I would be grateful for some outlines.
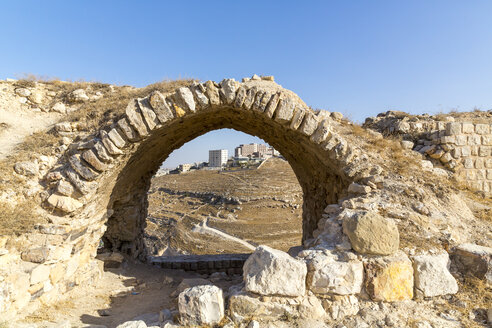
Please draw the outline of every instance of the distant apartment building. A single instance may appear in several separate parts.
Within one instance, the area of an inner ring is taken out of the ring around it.
[[[277,156],[278,152],[272,147],[264,144],[250,143],[252,144],[242,144],[238,147],[235,148],[235,157],[259,157],[263,158],[266,157]]]
[[[183,173],[186,172],[190,171],[191,167],[194,165],[192,164],[180,164],[178,167],[179,172]]]
[[[228,150],[224,149],[219,149],[221,150],[209,150],[209,167],[222,167],[226,165],[228,160]]]

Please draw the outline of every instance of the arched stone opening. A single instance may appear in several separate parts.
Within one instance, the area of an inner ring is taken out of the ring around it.
[[[173,151],[192,139],[211,131],[223,128],[230,128],[262,138],[276,149],[286,158],[296,175],[304,193],[303,208],[303,240],[310,238],[327,204],[337,202],[340,193],[349,182],[341,178],[339,168],[324,152],[320,152],[319,145],[311,141],[309,137],[289,128],[259,112],[242,110],[228,106],[222,106],[188,115],[159,129],[154,130],[148,138],[136,147],[115,179],[108,205],[114,212],[107,222],[108,228],[104,237],[114,248],[137,254],[143,249],[141,237],[147,215],[147,193],[151,179],[161,164]]]

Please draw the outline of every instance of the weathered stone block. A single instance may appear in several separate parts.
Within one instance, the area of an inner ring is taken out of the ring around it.
[[[220,104],[220,97],[218,88],[215,86],[214,82],[209,80],[210,81],[205,82],[205,85],[206,89],[205,93],[207,96],[211,105],[215,106]]]
[[[149,102],[155,113],[159,121],[163,124],[173,119],[174,115],[170,107],[167,103],[165,98],[159,91],[155,91],[150,94]],[[204,97],[206,98],[208,104],[208,98]]]
[[[307,268],[305,263],[292,257],[286,253],[266,246],[259,246],[244,264],[243,271],[243,277],[245,284],[245,290],[263,295],[274,295],[297,296],[304,295],[305,291],[305,280],[307,272]]]
[[[475,127],[475,133],[480,134],[478,135],[483,135],[491,133],[490,132],[490,128],[489,124],[476,124]]]
[[[80,155],[76,154],[69,157],[69,162],[71,166],[80,176],[86,180],[91,181],[96,179],[98,175],[98,174],[80,161]]]
[[[86,162],[90,164],[91,167],[100,172],[107,170],[108,166],[101,161],[99,159],[91,148],[87,150],[82,153],[82,157]]]
[[[297,106],[296,105],[292,119],[290,123],[290,128],[294,130],[297,130],[300,126],[302,123],[307,111],[307,109]]]
[[[280,98],[280,94],[279,93],[275,93],[267,105],[264,112],[266,116],[270,118],[273,117],[279,103]]]
[[[50,270],[50,266],[44,265],[45,264],[40,264],[33,269],[30,274],[30,284],[33,285],[46,281],[49,279]]]
[[[234,107],[239,108],[241,108],[243,105],[247,96],[247,91],[245,87],[243,86],[242,86],[238,89],[237,93],[236,98],[234,102]]]
[[[462,124],[462,132],[466,134],[471,134],[475,132],[475,127],[473,123],[466,122]]]
[[[363,254],[386,255],[393,254],[398,250],[399,244],[399,234],[398,229],[393,220],[385,218],[375,212],[364,211],[356,213],[350,217],[347,217],[343,222],[343,231],[349,238],[353,248],[358,252]]]
[[[440,254],[431,254],[415,256],[412,258],[413,262],[415,282],[415,289],[417,294],[420,294],[424,297],[432,297],[442,295],[458,293],[458,285],[456,281],[449,271],[449,256],[446,252]]]
[[[194,99],[193,94],[189,88],[185,87],[180,87],[176,92],[176,97],[177,105],[189,112],[195,112],[196,110],[196,105]]]
[[[456,145],[461,146],[463,146],[467,144],[468,137],[465,135],[458,135],[455,137],[456,141]]]
[[[318,127],[315,132],[311,135],[310,140],[315,143],[319,144],[327,139],[331,133],[331,127],[329,121],[330,120],[323,120],[318,126]]]
[[[461,127],[461,123],[453,122],[449,122],[451,123],[447,123],[446,128],[446,134],[449,136],[457,135],[461,134],[462,130]]]
[[[294,100],[286,95],[282,95],[276,112],[275,115],[275,120],[283,124],[285,124],[289,123],[294,115],[295,104]]]
[[[100,130],[99,133],[100,133],[101,141],[105,148],[108,153],[114,156],[121,155],[124,153],[112,142],[107,133],[105,130]]]
[[[121,136],[119,131],[115,128],[113,128],[108,132],[108,136],[115,146],[121,149],[125,147],[126,143],[125,139]]]
[[[73,212],[83,206],[83,204],[75,199],[68,197],[55,194],[52,194],[52,195],[48,197],[47,202],[51,207],[58,209],[66,213],[70,213]]]
[[[26,161],[24,162],[19,162],[14,165],[14,171],[18,174],[26,176],[38,176],[39,166],[37,162],[30,162]]]
[[[317,128],[319,123],[317,118],[315,114],[310,111],[307,111],[303,121],[299,129],[300,132],[307,136],[311,136]]]
[[[388,301],[386,302],[409,300],[413,298],[414,280],[414,275],[412,263],[404,253],[401,252],[394,256],[375,259],[370,261],[365,265],[366,273],[366,290],[372,300],[377,301]]]
[[[462,273],[475,276],[476,277],[485,280],[488,284],[492,284],[492,248],[473,244],[464,244],[457,246],[453,253],[452,258]]]
[[[181,323],[188,326],[193,326],[214,325],[219,323],[224,316],[224,302],[222,290],[216,286],[206,285],[187,288],[180,294],[178,303],[180,315]]]
[[[233,79],[224,79],[220,84],[221,88],[220,91],[224,98],[226,103],[229,104],[233,103],[236,97],[236,86],[237,82]]]
[[[48,257],[49,251],[48,247],[43,246],[39,247],[31,248],[21,253],[21,259],[24,261],[35,263],[44,263]]]
[[[130,124],[138,133],[141,137],[145,137],[148,136],[149,132],[142,116],[138,107],[136,99],[132,99],[128,104],[126,109],[125,112],[128,120]]]
[[[308,262],[307,287],[313,292],[317,294],[330,294],[332,293],[341,295],[358,294],[361,290],[363,282],[363,273],[364,271],[362,262],[357,260],[345,261],[338,260],[336,257],[318,253]]]

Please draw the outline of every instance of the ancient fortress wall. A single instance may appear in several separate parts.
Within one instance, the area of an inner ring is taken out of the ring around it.
[[[376,129],[384,134],[400,134],[403,139],[403,146],[423,154],[426,158],[432,161],[436,167],[443,167],[454,173],[457,180],[478,191],[482,191],[488,194],[492,192],[492,115],[483,114],[479,117],[473,117],[473,113],[463,117],[431,117],[427,115],[419,116],[413,116],[397,112],[388,112],[377,117],[366,120],[365,126]],[[471,118],[480,121],[480,123],[471,121]]]
[[[61,136],[72,136],[40,173],[33,169],[33,162],[17,163],[13,169],[35,187],[29,197],[37,196],[46,220],[26,234],[0,237],[0,313],[5,321],[56,302],[77,285],[88,286],[101,275],[103,263],[95,257],[103,237],[114,251],[145,257],[141,236],[147,213],[147,192],[152,176],[166,157],[186,142],[215,129],[232,128],[261,137],[284,155],[295,172],[303,191],[303,237],[305,249],[295,258],[283,252],[260,246],[244,265],[244,288],[231,292],[228,311],[236,323],[255,317],[279,318],[294,314],[306,317],[336,320],[359,312],[359,301],[388,302],[411,300],[458,293],[458,283],[450,273],[448,248],[456,248],[455,256],[466,273],[480,267],[479,278],[492,281],[492,248],[458,245],[473,242],[480,238],[473,229],[485,229],[461,199],[443,184],[434,189],[422,182],[433,178],[419,173],[419,167],[411,167],[411,176],[396,173],[383,148],[369,148],[383,139],[379,134],[356,131],[350,122],[343,121],[340,113],[315,112],[291,91],[284,89],[269,78],[238,81],[227,79],[219,83],[211,81],[179,88],[168,94],[155,91],[140,99],[131,99],[124,113],[107,124],[79,136],[79,124],[60,122],[54,127]],[[487,174],[490,163],[490,125],[453,122],[437,122],[432,119],[413,119],[388,115],[370,120],[367,124],[383,132],[400,133],[407,142],[402,144],[423,154],[436,163],[465,176],[483,190],[491,188]],[[404,153],[401,160],[412,159]],[[48,160],[40,157],[37,164]]]

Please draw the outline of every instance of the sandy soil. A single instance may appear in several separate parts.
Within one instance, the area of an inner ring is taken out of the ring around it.
[[[22,97],[15,96],[14,88],[11,83],[0,82],[0,160],[4,158],[20,143],[28,136],[39,131],[46,131],[53,125],[58,122],[63,115],[55,112],[45,113],[40,111],[36,111],[23,104],[18,100]]]
[[[138,262],[125,262],[120,269],[108,269],[94,287],[84,288],[80,286],[71,291],[68,299],[49,308],[44,308],[24,320],[21,324],[31,324],[37,327],[53,327],[55,323],[69,322],[72,327],[84,327],[92,325],[103,325],[109,328],[117,326],[122,323],[144,315],[148,317],[155,316],[161,309],[168,309],[173,310],[177,309],[177,297],[173,292],[182,280],[186,278],[198,278],[207,279],[209,275],[200,275],[196,273],[177,270],[167,270]],[[214,283],[225,291],[231,286],[241,282],[241,276],[229,276]]]

